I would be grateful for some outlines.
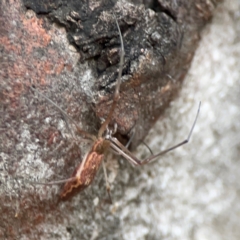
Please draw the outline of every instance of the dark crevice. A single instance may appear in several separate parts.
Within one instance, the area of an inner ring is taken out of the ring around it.
[[[169,16],[173,21],[177,22],[177,18],[173,12],[172,13],[171,9],[169,9],[164,6],[157,0],[153,0],[152,4],[151,4],[150,8],[156,12],[162,12]]]

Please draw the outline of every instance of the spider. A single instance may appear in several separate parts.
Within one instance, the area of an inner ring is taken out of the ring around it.
[[[113,100],[111,105],[110,110],[106,119],[102,124],[98,132],[97,136],[91,134],[82,130],[74,120],[64,111],[51,100],[38,91],[35,87],[30,86],[30,88],[44,98],[58,109],[65,116],[75,124],[78,133],[82,134],[84,137],[89,139],[93,141],[91,148],[84,157],[80,164],[77,166],[69,179],[62,180],[48,183],[39,183],[45,185],[65,183],[62,192],[60,193],[60,197],[62,200],[66,200],[87,187],[92,183],[96,174],[102,163],[108,192],[109,194],[110,188],[107,181],[106,169],[104,165],[104,157],[109,149],[111,149],[119,155],[123,157],[135,166],[147,164],[155,160],[160,156],[165,154],[189,142],[191,136],[197,120],[200,111],[201,101],[199,104],[198,110],[194,121],[187,138],[183,141],[169,148],[147,158],[143,160],[140,160],[133,155],[127,148],[127,147],[120,143],[113,135],[115,133],[116,129],[113,131],[109,130],[108,126],[111,120],[117,103],[120,97],[119,93],[124,59],[124,47],[123,40],[120,28],[117,20],[114,14],[113,14],[117,27],[119,34],[121,46],[121,51],[118,75],[116,83],[115,91],[113,96]]]

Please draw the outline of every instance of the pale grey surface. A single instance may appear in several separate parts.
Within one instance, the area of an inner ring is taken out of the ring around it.
[[[240,25],[240,2],[236,0],[229,0],[218,8],[212,23],[204,30],[199,48],[196,53],[192,66],[179,98],[174,101],[171,108],[165,115],[164,119],[160,119],[148,137],[148,143],[155,153],[159,150],[159,145],[163,149],[175,142],[184,138],[188,132],[197,110],[198,102],[202,101],[201,111],[191,142],[187,145],[163,157],[160,161],[145,167],[142,171],[140,186],[128,189],[119,204],[123,204],[122,210],[119,214],[122,221],[122,233],[123,239],[158,239],[162,235],[161,239],[186,239],[203,240],[240,239],[239,221],[240,213],[239,179],[240,165]],[[130,200],[138,198],[138,205]],[[152,178],[148,177],[150,171]],[[141,181],[145,178],[146,182]]]

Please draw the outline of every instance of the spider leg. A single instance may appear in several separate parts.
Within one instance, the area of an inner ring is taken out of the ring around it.
[[[137,166],[140,165],[144,165],[156,160],[157,160],[158,157],[167,153],[183,145],[188,143],[192,134],[194,128],[200,111],[201,103],[200,101],[197,113],[194,121],[187,138],[179,143],[158,153],[158,154],[151,156],[143,160],[140,160],[136,157],[124,146],[115,138],[111,136],[109,136],[109,139],[111,143],[110,146],[113,149],[120,155],[121,155],[132,164]]]
[[[112,119],[112,116],[115,108],[120,96],[119,93],[119,92],[121,81],[122,72],[124,60],[124,49],[123,40],[120,28],[118,22],[114,13],[113,14],[118,30],[121,44],[121,53],[119,67],[118,76],[117,80],[112,104],[106,120],[105,121],[101,126],[98,133],[98,138],[102,137],[103,135],[103,134],[107,128],[108,125]]]
[[[89,139],[92,139],[94,142],[96,139],[96,137],[95,136],[90,134],[87,132],[82,130],[74,120],[62,109],[55,103],[50,99],[39,91],[34,87],[30,86],[31,89],[42,97],[54,106],[62,113],[66,120],[67,119],[71,120],[71,121],[76,127],[78,132],[84,136],[85,137]],[[71,130],[70,132],[72,133]]]
[[[65,179],[62,180],[47,182],[46,183],[42,182],[26,181],[25,182],[27,183],[39,185],[56,185],[65,183],[69,181],[75,180],[76,178],[77,177],[73,177]]]
[[[102,165],[104,173],[105,180],[106,184],[106,188],[109,198],[111,204],[112,204],[112,200],[110,192],[111,191],[110,186],[109,180],[108,179],[107,172],[104,160],[102,161]]]

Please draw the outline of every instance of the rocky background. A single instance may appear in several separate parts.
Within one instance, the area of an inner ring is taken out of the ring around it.
[[[79,54],[73,49],[65,51],[68,42],[64,28],[58,26],[48,31],[56,37],[51,39],[45,29],[43,20],[35,18],[35,13],[29,9],[23,18],[16,9],[24,8],[21,4],[14,3],[2,16],[7,16],[9,12],[16,18],[11,21],[2,22],[2,28],[9,23],[20,29],[19,20],[29,31],[27,36],[35,36],[37,53],[31,49],[31,44],[23,49],[11,43],[26,38],[26,32],[18,36],[1,31],[1,44],[10,51],[17,52],[20,57],[16,60],[10,54],[7,58],[2,54],[1,69],[1,126],[0,154],[1,198],[0,235],[2,239],[186,239],[239,239],[239,183],[238,179],[240,148],[240,70],[240,5],[238,0],[229,0],[215,8],[214,17],[201,33],[201,39],[189,72],[184,81],[181,91],[165,112],[160,118],[145,140],[154,153],[182,140],[187,136],[198,107],[198,102],[202,101],[201,112],[190,143],[164,156],[158,161],[140,168],[134,168],[123,159],[109,155],[107,160],[113,205],[108,203],[103,174],[101,169],[92,186],[68,202],[58,202],[59,186],[42,186],[26,183],[26,180],[49,181],[69,176],[88,147],[83,140],[80,145],[85,145],[81,149],[73,143],[71,133],[60,113],[38,96],[29,90],[31,79],[38,80],[39,88],[52,99],[67,109],[69,114],[77,119],[82,115],[75,112],[85,112],[89,104],[89,94],[77,99],[79,110],[75,106],[76,93],[64,79],[69,76],[79,78],[72,69],[78,68]],[[95,117],[94,111],[83,115],[85,119],[92,118],[92,124],[86,124],[85,130],[95,132],[99,124]],[[61,84],[47,91],[44,87],[50,81],[45,75],[54,75]],[[149,151],[141,144],[134,153],[140,158],[148,157]],[[30,58],[24,58],[23,52],[37,55]],[[84,74],[88,74],[88,68],[83,64]],[[15,81],[10,82],[12,74],[16,75]],[[61,100],[61,90],[67,97]],[[41,51],[42,46],[46,46],[47,52]],[[73,102],[72,108],[68,108],[69,102]],[[33,39],[29,37],[29,42],[33,43]]]

